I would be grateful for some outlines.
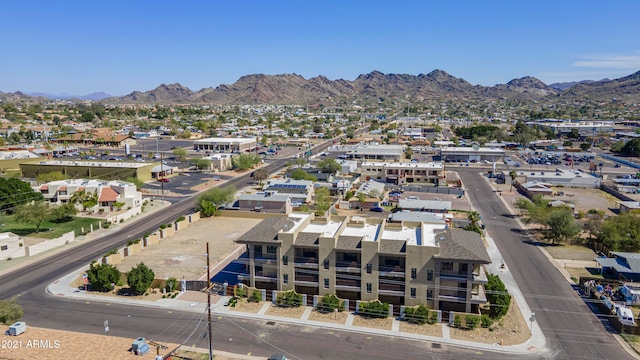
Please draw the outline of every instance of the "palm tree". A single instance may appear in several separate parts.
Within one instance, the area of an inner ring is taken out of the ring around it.
[[[511,179],[511,185],[510,192],[511,192],[513,187],[513,183],[517,177],[517,172],[515,170],[511,170],[509,173],[509,175]]]
[[[471,211],[468,215],[468,217],[467,217],[470,222],[472,227],[477,227],[477,223],[479,222],[481,216],[480,216],[479,212],[475,211]]]

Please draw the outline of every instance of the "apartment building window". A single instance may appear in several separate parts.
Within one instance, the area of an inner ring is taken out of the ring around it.
[[[372,291],[372,284],[370,283],[366,283],[366,291],[367,293],[371,293]]]
[[[272,246],[268,245],[267,248],[267,254],[276,254],[277,250],[277,246]]]
[[[416,296],[416,288],[410,288],[410,290],[411,298],[415,298]]]
[[[329,278],[324,278],[324,288],[329,288]]]
[[[283,265],[288,265],[288,256],[286,255],[284,255],[282,259]]]
[[[442,263],[441,264],[441,270],[444,271],[453,271],[453,263],[451,262],[444,262]]]
[[[427,300],[432,300],[433,298],[433,290],[427,290],[426,294]]]
[[[366,270],[367,274],[371,274],[372,272],[372,264],[368,263],[366,266]]]
[[[411,279],[416,279],[417,275],[417,269],[415,268],[411,268]]]
[[[2,245],[0,248],[1,251],[5,251],[8,250],[8,245]]]
[[[432,281],[433,279],[433,270],[428,270],[427,273],[427,281]]]
[[[323,265],[324,263],[324,269],[326,270],[330,269],[329,268],[330,263],[328,259],[325,259]]]
[[[283,282],[284,284],[288,284],[289,280],[288,274],[283,274]]]

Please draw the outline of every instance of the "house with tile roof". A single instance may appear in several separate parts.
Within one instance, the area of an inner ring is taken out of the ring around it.
[[[110,181],[79,179],[69,179],[54,181],[37,186],[35,190],[40,192],[46,200],[53,204],[60,205],[66,203],[73,202],[78,199],[76,206],[79,210],[85,210],[90,212],[102,214],[109,217],[117,213],[122,213],[117,218],[118,222],[121,218],[125,219],[140,213],[142,204],[142,193],[138,191],[135,184],[122,181]],[[92,196],[96,201],[96,205],[88,208],[81,203]]]
[[[433,309],[473,312],[487,302],[484,286],[487,282],[484,266],[491,261],[480,235],[474,232],[451,228],[441,221],[424,222],[404,221],[397,223],[388,223],[384,219],[353,216],[316,217],[311,214],[292,213],[288,215],[267,218],[238,238],[235,242],[246,245],[246,252],[237,261],[244,266],[244,270],[238,277],[239,281],[249,286],[270,290],[294,290],[301,294],[318,295],[334,294],[341,298],[353,300],[379,300],[393,304],[410,306],[424,304]]]

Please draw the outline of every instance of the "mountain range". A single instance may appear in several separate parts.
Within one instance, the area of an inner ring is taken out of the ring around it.
[[[143,92],[137,90],[125,96],[96,99],[109,104],[192,104],[231,105],[254,104],[308,104],[329,103],[349,98],[358,99],[371,99],[399,97],[416,101],[445,98],[474,99],[508,99],[537,100],[551,97],[570,98],[583,98],[600,101],[616,99],[632,102],[640,102],[640,71],[625,77],[611,80],[587,81],[547,85],[535,77],[528,76],[493,86],[472,85],[464,79],[455,77],[442,70],[435,70],[427,74],[412,75],[406,74],[387,74],[377,71],[360,75],[353,81],[341,79],[331,80],[322,75],[308,79],[296,74],[286,74],[272,75],[256,74],[243,76],[232,84],[224,84],[195,91],[179,84],[163,84],[152,90]],[[27,96],[19,92],[4,94],[0,92],[0,98],[19,98]]]

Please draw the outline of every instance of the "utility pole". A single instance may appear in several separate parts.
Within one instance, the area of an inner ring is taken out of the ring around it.
[[[210,267],[209,244],[207,241],[206,247],[207,269],[207,284],[208,282],[207,290],[207,294],[208,302],[207,300],[208,322],[208,327],[209,349],[209,360],[213,360],[212,343],[212,335],[211,312],[211,286]]]
[[[160,156],[161,163],[160,166],[160,174],[162,174],[161,183],[161,192],[162,202],[164,206],[164,185],[166,177],[164,166],[162,153]]]

